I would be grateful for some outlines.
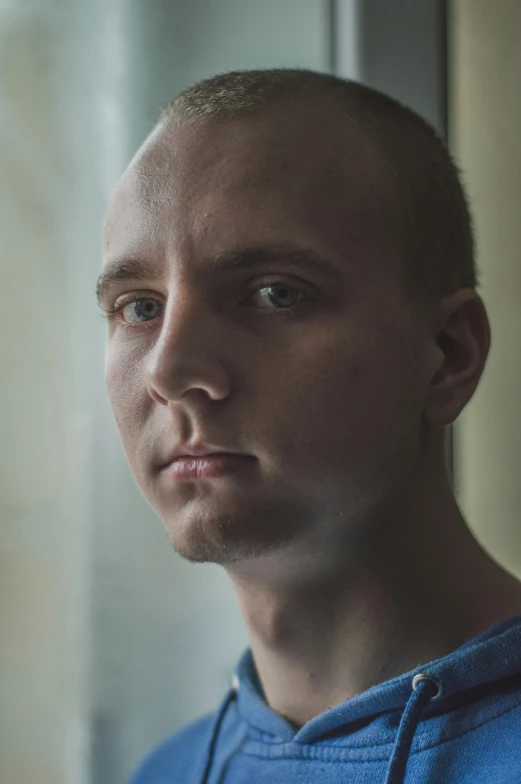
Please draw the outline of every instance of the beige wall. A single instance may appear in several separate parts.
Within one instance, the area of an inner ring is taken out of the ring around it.
[[[475,396],[464,411],[455,428],[456,476],[458,495],[470,526],[484,547],[509,570],[521,577],[521,82],[521,2],[517,0],[454,0],[450,3],[449,28],[450,141],[452,149],[463,168],[475,219],[482,286],[481,291],[491,320],[492,342],[488,362]]]

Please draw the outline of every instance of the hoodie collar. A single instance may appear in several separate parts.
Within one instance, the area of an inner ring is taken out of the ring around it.
[[[251,648],[245,651],[236,668],[237,706],[240,715],[250,728],[269,735],[272,742],[289,742],[312,743],[328,732],[356,720],[386,711],[405,707],[411,695],[411,686],[414,676],[420,673],[428,673],[440,681],[443,688],[443,700],[463,691],[521,672],[521,615],[517,615],[491,627],[442,658],[420,665],[413,670],[369,689],[325,711],[298,729],[268,706],[256,671]]]

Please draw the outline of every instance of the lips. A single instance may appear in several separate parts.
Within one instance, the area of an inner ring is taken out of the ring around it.
[[[219,454],[222,455],[228,455],[251,456],[219,445],[197,442],[198,443],[176,445],[162,462],[161,467],[165,467],[177,459],[182,457],[191,458],[196,458]]]
[[[182,456],[175,458],[173,462],[162,470],[173,479],[184,480],[202,480],[213,479],[243,471],[253,464],[252,456],[228,452],[224,453],[210,453],[205,456],[194,457],[190,456]]]

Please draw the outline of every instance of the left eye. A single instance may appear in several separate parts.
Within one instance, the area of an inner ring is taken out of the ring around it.
[[[258,286],[254,294],[260,293],[263,300],[275,305],[275,309],[283,309],[294,306],[299,301],[299,294],[303,292],[301,288],[283,283],[274,283],[265,285]],[[278,300],[282,303],[279,305],[275,304],[274,300]],[[272,293],[278,291],[278,293]]]

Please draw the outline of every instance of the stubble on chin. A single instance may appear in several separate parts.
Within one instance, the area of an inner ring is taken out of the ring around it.
[[[184,520],[181,515],[176,518],[169,518],[163,521],[168,537],[173,548],[181,557],[193,563],[213,563],[223,565],[265,557],[278,550],[286,547],[291,538],[291,533],[272,515],[264,518],[257,516],[218,516],[211,513]]]

